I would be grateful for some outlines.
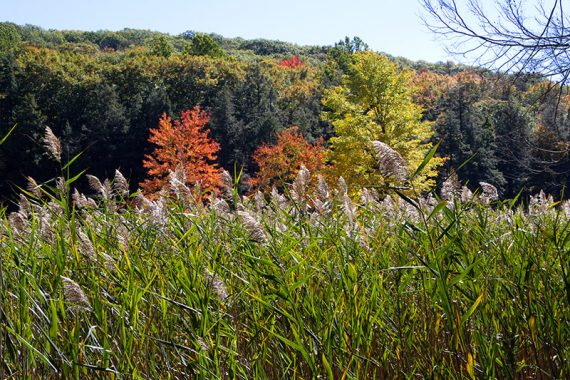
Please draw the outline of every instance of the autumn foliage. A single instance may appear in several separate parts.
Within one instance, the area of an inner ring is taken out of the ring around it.
[[[186,185],[192,185],[199,184],[202,191],[207,192],[217,188],[221,181],[221,173],[215,162],[220,145],[209,137],[209,131],[205,127],[209,120],[209,116],[197,107],[192,110],[182,111],[180,120],[173,120],[164,113],[160,120],[158,128],[150,130],[150,136],[148,141],[156,145],[152,154],[146,155],[142,165],[147,169],[148,178],[140,184],[145,193],[150,194],[157,192],[165,186],[168,181],[170,171],[174,171],[179,164],[185,169],[187,181]]]
[[[312,173],[319,173],[324,169],[325,165],[324,161],[325,151],[322,138],[313,145],[308,142],[299,131],[297,127],[290,127],[280,132],[277,136],[277,144],[272,146],[264,145],[258,148],[254,153],[252,157],[259,169],[255,177],[250,180],[250,185],[264,192],[268,192],[274,187],[279,188],[283,188],[285,184],[293,182],[302,164]]]
[[[280,67],[281,66],[293,68],[298,68],[304,66],[304,65],[299,56],[293,55],[292,57],[288,59],[284,59],[279,62]]]

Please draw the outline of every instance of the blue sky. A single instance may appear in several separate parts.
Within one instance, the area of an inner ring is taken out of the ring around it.
[[[48,29],[101,30],[119,30],[126,27],[153,30],[175,34],[188,30],[208,33],[213,32],[227,37],[260,38],[274,39],[301,44],[331,45],[346,36],[360,36],[373,50],[417,60],[421,59],[432,62],[449,60],[441,42],[435,41],[433,35],[421,24],[419,16],[421,9],[418,0],[256,0],[76,0],[0,0],[0,20],[23,24],[33,24]]]

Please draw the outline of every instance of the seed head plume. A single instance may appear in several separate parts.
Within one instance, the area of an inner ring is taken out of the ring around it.
[[[482,200],[484,203],[488,203],[494,201],[498,199],[498,192],[497,188],[493,185],[486,182],[479,182],[482,192]]]
[[[319,196],[320,200],[324,202],[324,201],[328,200],[328,199],[330,195],[329,188],[327,183],[323,176],[319,174],[318,177],[317,191]]]
[[[90,304],[86,296],[80,286],[74,281],[67,277],[61,276],[63,283],[64,296],[66,301],[72,304],[74,309],[90,310],[91,308]]]
[[[128,197],[129,193],[129,187],[128,183],[126,179],[121,172],[117,169],[116,171],[115,169],[115,174],[113,183],[113,187],[116,193],[122,197]]]
[[[393,178],[399,181],[404,181],[407,177],[407,169],[406,162],[402,156],[388,145],[380,141],[373,141],[372,144],[376,153],[380,171],[383,176]]]
[[[286,210],[289,205],[289,203],[286,197],[279,193],[277,189],[274,186],[271,191],[271,199],[273,203],[277,205],[280,209],[285,210]]]
[[[294,200],[298,202],[302,201],[304,199],[307,186],[310,180],[310,171],[302,164],[298,173],[295,180],[292,185],[292,189],[291,194]]]
[[[27,216],[19,212],[11,212],[8,218],[11,227],[13,227],[15,232],[19,233],[20,232],[24,232],[26,228],[27,222]]]
[[[88,197],[81,193],[76,189],[75,188],[71,196],[72,198],[73,203],[77,209],[97,209],[98,206],[96,202],[92,198]]]
[[[218,275],[211,272],[206,268],[204,271],[204,276],[208,284],[208,286],[221,301],[224,301],[228,296],[228,292],[227,288],[225,284]]]
[[[85,233],[80,230],[78,230],[78,236],[80,244],[81,253],[86,256],[89,262],[95,262],[96,260],[96,254],[93,245],[91,241]]]
[[[37,198],[41,198],[42,193],[41,195],[40,187],[37,183],[32,177],[28,176],[27,179],[27,189],[31,194]]]
[[[343,210],[348,219],[349,225],[353,225],[356,219],[356,207],[348,195],[345,192],[342,207]]]
[[[231,201],[233,198],[233,180],[231,176],[227,170],[223,170],[221,173],[221,186],[222,198],[226,200],[227,201]]]
[[[31,212],[32,210],[31,205],[27,197],[20,193],[19,197],[18,208],[18,212],[27,217]]]
[[[262,212],[266,205],[265,197],[263,193],[261,191],[257,191],[254,196],[253,198],[256,212]]]
[[[92,189],[97,192],[105,199],[109,199],[110,197],[110,190],[109,185],[105,186],[104,186],[98,178],[92,175],[88,174],[86,176],[89,184]]]
[[[241,219],[244,226],[250,235],[251,239],[259,243],[263,243],[267,241],[267,235],[263,227],[251,214],[246,211],[237,211],[238,214]]]
[[[46,126],[45,131],[43,143],[49,156],[57,162],[61,163],[61,159],[62,149],[60,140],[56,137],[51,128],[47,127]]]
[[[348,188],[345,180],[341,175],[338,179],[337,188],[338,194],[342,195],[343,196],[348,193]]]
[[[461,201],[464,203],[471,201],[473,197],[473,194],[471,190],[465,186],[462,187],[461,197]]]
[[[151,210],[152,206],[151,201],[146,198],[143,194],[139,192],[139,194],[138,192],[133,200],[133,205],[139,212]]]
[[[441,197],[445,200],[452,203],[454,199],[458,199],[462,193],[462,189],[457,173],[453,170],[451,170],[447,179],[443,182],[441,190]]]
[[[185,168],[181,165],[177,165],[175,171],[170,171],[170,178],[169,182],[172,190],[178,199],[183,201],[187,204],[189,204],[192,198],[192,193],[190,189],[186,185],[187,178]]]

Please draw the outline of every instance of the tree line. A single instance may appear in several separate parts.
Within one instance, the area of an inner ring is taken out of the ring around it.
[[[504,197],[512,197],[522,190],[528,193],[543,189],[559,196],[567,179],[570,99],[550,90],[552,85],[532,75],[517,78],[493,74],[488,71],[449,64],[422,64],[366,52],[367,46],[358,38],[346,39],[330,47],[303,47],[266,40],[247,41],[189,32],[177,37],[149,31],[91,32],[46,31],[36,27],[2,23],[0,29],[0,132],[3,137],[15,124],[17,128],[0,148],[0,189],[6,197],[30,175],[40,181],[52,179],[56,172],[43,152],[41,140],[47,125],[62,139],[64,155],[70,158],[80,154],[74,165],[100,177],[109,177],[117,167],[126,173],[133,185],[143,182],[147,175],[142,161],[155,147],[148,141],[151,128],[156,128],[162,115],[177,116],[198,106],[207,113],[210,137],[219,144],[218,165],[231,172],[235,168],[254,178],[261,164],[253,158],[257,148],[277,145],[281,131],[294,127],[310,145],[319,142],[326,148],[346,144],[339,132],[341,128],[376,124],[382,131],[390,122],[395,149],[416,163],[427,150],[405,145],[411,140],[424,147],[438,143],[439,175],[426,180],[441,182],[453,171],[469,186],[475,187],[481,181],[493,183]],[[403,74],[412,99],[392,104],[393,115],[377,113],[378,105],[361,103],[369,96],[364,87],[372,78],[359,78],[359,66],[383,61],[382,68],[394,64],[395,75]],[[355,100],[363,113],[356,123],[341,105],[354,112]],[[402,127],[416,116],[405,114],[410,110],[418,110],[419,116],[411,130]],[[372,56],[371,62],[364,62],[367,54]],[[338,156],[329,160],[346,162]]]

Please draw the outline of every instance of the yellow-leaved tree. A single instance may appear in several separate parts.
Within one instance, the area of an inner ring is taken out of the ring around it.
[[[416,170],[433,146],[429,141],[433,134],[432,123],[421,121],[423,108],[413,102],[413,87],[411,82],[413,71],[399,68],[397,64],[380,54],[367,51],[355,53],[347,74],[343,77],[342,85],[334,87],[326,92],[323,101],[325,108],[323,118],[331,122],[336,135],[330,139],[331,152],[329,157],[333,164],[332,173],[334,177],[342,176],[346,180],[351,194],[356,195],[361,189],[374,187],[384,191],[388,186],[411,187],[416,191],[425,191],[434,186],[438,167],[443,161],[435,156],[411,182],[406,177]],[[387,161],[391,161],[393,174],[379,168],[379,161]],[[390,160],[390,156],[399,155],[402,159]],[[405,164],[403,169],[392,166]]]

